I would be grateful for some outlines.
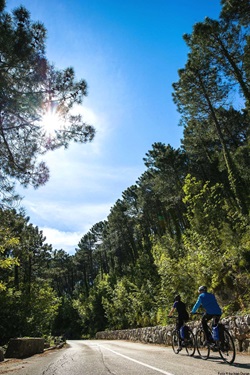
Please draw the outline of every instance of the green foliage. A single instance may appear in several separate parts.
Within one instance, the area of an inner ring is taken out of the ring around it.
[[[30,292],[28,295],[22,287],[18,291],[13,288],[9,288],[0,293],[0,302],[2,307],[0,312],[1,322],[1,340],[6,341],[11,337],[24,336],[40,336],[45,335],[51,332],[51,327],[57,314],[58,309],[60,302],[60,300],[46,281],[41,282],[33,284]]]
[[[69,295],[65,295],[60,298],[61,302],[58,309],[58,312],[52,321],[52,329],[50,330],[50,334],[52,333],[53,336],[62,336],[67,339],[81,339],[82,331],[82,326],[80,317],[77,310],[73,306],[73,297]]]
[[[26,316],[26,327],[25,334],[28,332],[30,336],[41,336],[44,334],[49,334],[51,331],[51,327],[53,323],[58,312],[58,309],[61,302],[56,293],[52,288],[46,281],[38,280],[37,283],[32,283],[32,287],[30,293],[27,297],[27,304],[25,309],[24,305],[22,311]]]
[[[0,210],[1,221],[0,230],[0,245],[1,287],[0,293],[1,313],[1,340],[7,340],[11,337],[15,337],[18,335],[40,335],[49,333],[53,322],[56,316],[60,300],[46,279],[47,267],[47,263],[50,258],[49,251],[51,247],[43,244],[44,238],[38,228],[32,226],[24,215],[13,210]]]
[[[207,183],[203,185],[188,176],[184,188],[186,195],[184,199],[188,204],[188,211],[187,215],[190,223],[190,229],[183,234],[184,245],[187,250],[187,263],[191,266],[196,263],[196,286],[203,284],[209,285],[213,290],[217,290],[226,303],[233,304],[233,308],[244,309],[247,305],[248,294],[245,283],[249,280],[249,263],[246,262],[246,256],[249,250],[247,248],[243,249],[242,242],[247,243],[242,238],[248,238],[248,230],[249,226],[247,218],[240,215],[236,215],[228,203],[224,196],[223,191],[219,185],[211,186]],[[240,297],[244,294],[246,301]],[[233,301],[229,302],[234,295]]]
[[[104,311],[103,305],[103,301],[112,293],[111,281],[109,275],[104,275],[100,281],[97,277],[95,283],[91,289],[87,298],[83,293],[78,293],[73,302],[73,307],[77,310],[80,317],[82,321],[82,333],[84,337],[90,335],[92,338],[96,332],[104,330],[107,326],[107,320],[106,315]]]
[[[190,271],[185,253],[185,249],[183,244],[175,241],[166,235],[161,238],[161,240],[155,243],[152,250],[153,252],[156,266],[161,279],[161,288],[158,301],[159,311],[163,311],[168,306],[172,306],[175,294],[182,294],[186,298],[191,297],[195,278],[194,272]]]
[[[0,269],[3,270],[12,270],[14,267],[19,265],[18,259],[14,257],[10,256],[11,257],[6,257],[5,254],[6,248],[11,248],[13,249],[18,246],[19,242],[18,238],[13,237],[11,231],[8,227],[4,227],[4,225],[0,224]],[[2,276],[0,279],[0,292],[4,290],[6,290],[6,282],[7,284],[6,278],[2,279]]]

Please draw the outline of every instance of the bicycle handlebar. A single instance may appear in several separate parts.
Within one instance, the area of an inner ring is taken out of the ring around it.
[[[204,311],[203,313],[197,312],[194,313],[190,312],[190,315],[204,315]]]

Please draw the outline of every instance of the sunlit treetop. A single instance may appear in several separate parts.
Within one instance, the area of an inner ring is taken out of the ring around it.
[[[87,95],[87,84],[84,79],[76,81],[73,67],[68,67],[60,71],[47,60],[45,51],[46,29],[42,23],[32,21],[28,10],[21,6],[10,13],[5,12],[5,1],[0,0],[0,148],[0,198],[1,202],[10,202],[13,197],[13,181],[17,180],[24,186],[32,185],[37,187],[46,183],[49,177],[49,170],[45,163],[37,160],[39,156],[62,146],[68,148],[70,141],[85,143],[93,139],[95,132],[94,128],[84,122],[81,115],[77,115],[70,113],[75,106],[82,103],[83,97]]]

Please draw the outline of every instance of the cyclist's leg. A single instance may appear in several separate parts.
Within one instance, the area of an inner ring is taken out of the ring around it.
[[[217,326],[218,327],[219,339],[221,341],[223,341],[223,329],[222,324],[219,324],[219,323],[221,316],[222,315],[214,315],[213,318],[212,326],[215,327]]]
[[[181,318],[179,316],[176,322],[176,329],[179,330],[180,330],[180,329],[183,325],[184,324],[184,320]]]
[[[178,332],[179,338],[179,349],[180,351],[182,347],[181,344],[182,340],[181,339],[180,333],[180,329],[183,325],[184,324],[184,320],[180,317],[178,317],[176,324],[176,328]]]
[[[224,343],[224,327],[222,323],[219,323],[221,316],[222,315],[217,315],[215,316],[214,317],[214,324],[218,326],[219,334],[219,339],[221,343]]]
[[[214,324],[217,325],[218,325],[221,315],[214,315]]]
[[[201,321],[203,329],[205,333],[206,339],[208,341],[212,341],[212,337],[208,327],[208,321],[212,319],[213,317],[214,316],[206,313],[203,316]]]

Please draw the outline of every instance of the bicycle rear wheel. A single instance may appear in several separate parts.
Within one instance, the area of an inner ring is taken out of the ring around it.
[[[189,356],[193,356],[195,352],[195,346],[196,348],[195,342],[195,338],[193,333],[191,329],[189,327],[188,329],[188,335],[187,339],[184,340],[185,347],[186,351]]]
[[[234,342],[229,332],[224,328],[223,331],[224,338],[221,342],[220,340],[219,351],[221,357],[226,363],[231,364],[234,362],[236,353],[235,348]]]
[[[174,330],[172,334],[172,346],[174,353],[178,354],[180,352],[178,351],[179,345],[179,334],[177,330]]]
[[[205,360],[209,358],[210,351],[210,347],[208,346],[206,342],[206,338],[205,333],[202,328],[199,328],[196,333],[196,345],[198,353],[201,358]]]

